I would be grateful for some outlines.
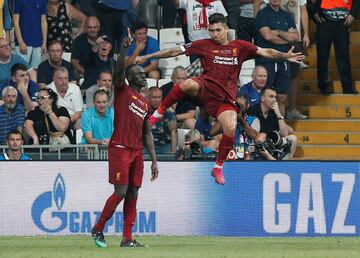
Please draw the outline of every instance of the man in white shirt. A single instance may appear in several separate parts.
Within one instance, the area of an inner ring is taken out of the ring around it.
[[[84,103],[83,105],[83,100],[81,92],[79,88],[76,84],[70,83],[69,84],[68,71],[65,67],[59,67],[54,71],[54,75],[53,82],[46,87],[51,89],[58,94],[58,100],[57,105],[65,107],[68,111],[70,115],[71,119],[71,128],[76,130],[81,128],[80,124],[80,120],[83,109]]]

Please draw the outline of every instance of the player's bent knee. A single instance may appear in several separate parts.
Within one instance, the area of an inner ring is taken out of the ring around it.
[[[114,185],[114,192],[118,195],[122,197],[123,197],[127,194],[128,190],[128,185]]]
[[[139,188],[135,186],[131,185],[129,185],[128,188],[126,195],[126,196],[135,198],[135,196],[136,198],[138,194],[138,190]]]

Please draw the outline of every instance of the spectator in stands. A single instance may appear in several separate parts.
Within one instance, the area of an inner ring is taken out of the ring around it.
[[[2,21],[0,29],[0,38],[10,39],[10,31],[12,28],[12,22],[10,10],[9,1],[7,0],[3,0],[5,1],[1,1],[0,5],[2,12],[0,12],[0,20]]]
[[[127,50],[126,55],[126,67],[134,63],[136,57],[157,52],[159,49],[159,42],[155,39],[147,35],[147,31],[148,29],[147,25],[143,22],[138,22],[133,25],[132,30],[134,38],[133,42]],[[161,75],[160,71],[158,68],[158,60],[156,57],[145,62],[141,65],[146,73],[147,78],[160,79]]]
[[[116,64],[112,57],[111,53],[112,47],[112,43],[111,45],[112,40],[109,34],[105,33],[101,33],[99,37],[96,41],[96,43],[92,48],[92,53],[84,64],[85,73],[84,74],[84,81],[80,88],[87,89],[93,85],[97,83],[97,76],[100,72],[105,70],[110,71],[114,74]]]
[[[228,18],[228,24],[229,28],[235,30],[235,34],[238,30],[238,18],[240,15],[240,2],[242,1],[236,0],[222,0],[222,2],[226,11],[228,14],[227,20]]]
[[[119,1],[109,0],[103,0],[101,1],[96,1],[96,7],[97,15],[100,21],[102,30],[106,30],[109,34],[112,40],[111,44],[113,45],[114,49],[119,49],[121,45],[122,40],[127,34],[127,27],[131,28],[134,23],[138,20],[138,16],[134,8],[137,4],[138,0],[123,0]]]
[[[85,27],[86,31],[75,39],[73,45],[71,58],[71,62],[79,75],[84,75],[85,72],[84,67],[85,62],[88,60],[92,53],[92,49],[93,45],[95,45],[99,35],[100,25],[99,21],[96,16],[91,16],[86,18]]]
[[[22,153],[22,147],[24,143],[22,135],[22,133],[16,129],[15,129],[8,132],[6,138],[6,143],[8,147],[7,151],[0,155],[0,161],[3,160],[31,160],[31,158],[25,154]]]
[[[47,50],[46,48],[47,40],[47,30],[48,30],[46,18],[46,0],[38,0],[29,2],[28,0],[17,0],[13,2],[13,21],[15,33],[15,38],[16,52],[35,68],[37,68],[41,61],[41,54],[46,54]]]
[[[212,14],[217,13],[222,13],[226,18],[227,13],[221,1],[217,0],[174,0],[176,7],[182,9],[186,10],[187,33],[190,41],[192,42],[197,40],[210,38],[210,35],[208,31],[208,19]],[[196,56],[190,56],[190,62],[192,63],[199,58]]]
[[[299,33],[296,27],[293,17],[288,13],[284,11],[280,8],[280,0],[270,0],[268,6],[258,12],[256,19],[256,28],[258,32],[257,46],[265,48],[272,48],[282,52],[287,52],[291,47],[290,43],[293,42],[299,41]],[[256,59],[256,65],[263,65],[268,71],[267,85],[275,88],[278,93],[278,101],[281,113],[281,114],[285,115],[285,106],[291,81],[290,76],[290,65],[288,61],[267,59],[267,58],[260,57]]]
[[[24,64],[18,63],[11,66],[11,72],[12,78],[6,83],[0,84],[0,92],[7,86],[11,86],[15,87],[18,92],[17,103],[25,107],[26,111],[29,111],[35,108],[36,102],[36,97],[39,90],[37,83],[29,79],[29,76],[27,71],[27,67]]]
[[[63,135],[67,136],[70,142],[75,143],[69,128],[70,124],[70,117],[69,113],[65,107],[57,107],[57,100],[58,96],[53,90],[49,89],[41,89],[38,94],[37,100],[39,105],[33,110],[28,113],[24,125],[24,131],[31,137],[30,144],[39,145],[44,145],[51,144],[51,137]]]
[[[100,90],[106,91],[109,97],[109,106],[113,106],[114,102],[114,92],[113,77],[111,71],[101,71],[98,76],[97,83],[86,90],[86,107],[88,108],[94,106],[94,93]],[[143,87],[146,88],[148,87]]]
[[[64,67],[59,67],[54,71],[54,75],[53,82],[47,87],[54,91],[58,96],[57,105],[58,107],[62,106],[66,108],[70,115],[71,121],[70,128],[75,130],[80,129],[80,119],[84,104],[83,103],[83,99],[79,87],[75,84],[69,83],[68,76],[68,70]]]
[[[23,64],[27,67],[30,79],[34,81],[36,81],[36,71],[30,67],[28,63],[20,56],[17,54],[12,54],[11,51],[11,45],[8,40],[9,39],[0,38],[0,83],[6,83],[10,78],[11,80],[11,68],[14,64],[18,63],[22,63]]]
[[[253,106],[259,103],[260,103],[260,97],[262,89],[266,86],[267,76],[267,71],[263,66],[259,65],[253,69],[251,77],[252,77],[252,81],[244,85],[239,89],[238,94],[243,94],[247,96],[248,102],[250,106]]]
[[[175,113],[172,109],[168,109],[164,115],[164,119],[160,121],[153,126],[151,130],[153,135],[155,146],[156,153],[167,153],[171,152],[175,154],[177,146],[177,128],[176,117]],[[162,90],[158,87],[151,87],[149,90],[149,100],[152,112],[156,110],[159,106],[161,102],[162,98]]]
[[[195,114],[196,106],[193,105],[189,103],[186,99],[179,100],[175,107],[176,118],[178,123],[178,128],[189,129],[194,129],[195,125]],[[174,85],[179,84],[183,82],[187,79],[187,73],[185,68],[181,66],[176,66],[173,70],[171,78],[171,82],[168,83],[162,86],[161,89],[164,98],[165,97],[166,97],[169,92]]]
[[[309,18],[307,10],[307,0],[281,0],[281,9],[291,14],[295,22],[297,30],[299,33],[299,41],[292,42],[291,45],[294,46],[294,52],[304,52],[305,48],[309,46],[310,42],[309,37],[309,28],[308,24]],[[290,63],[291,81],[291,85],[289,93],[289,109],[286,115],[287,119],[305,119],[308,117],[300,113],[296,108],[297,92],[298,80],[300,73],[300,64],[296,63]],[[255,0],[254,5],[257,6],[255,9],[259,9],[262,2],[268,4],[270,0]],[[301,35],[300,31],[303,31],[303,38]],[[302,65],[306,66],[303,62]]]
[[[255,42],[256,37],[257,33],[256,34],[255,17],[253,7],[253,0],[240,0],[240,14],[238,19],[238,23],[237,38],[251,42]]]
[[[49,42],[55,40],[60,41],[62,47],[65,52],[71,52],[72,48],[72,43],[73,39],[72,34],[72,20],[76,20],[79,24],[79,28],[75,36],[82,34],[84,29],[85,25],[86,16],[82,12],[78,10],[72,5],[67,3],[63,0],[48,0],[47,7],[47,16],[48,30],[47,41]]]
[[[69,82],[76,84],[76,79],[75,70],[72,64],[62,58],[63,53],[63,49],[60,41],[55,40],[48,43],[48,52],[49,58],[41,63],[38,68],[37,81],[40,87],[44,88],[53,81],[54,70],[61,66],[66,67],[69,73]]]
[[[359,1],[340,1],[324,0],[320,1],[316,0],[312,0],[313,4],[320,4],[320,13],[316,14],[315,17],[317,21],[316,46],[317,52],[317,71],[318,87],[321,93],[325,95],[330,93],[328,77],[328,64],[331,46],[334,44],[335,53],[337,68],[339,73],[344,94],[357,94],[358,92],[354,89],[350,59],[349,53],[350,35],[349,36],[350,26],[356,16],[359,9]]]
[[[211,14],[218,13],[222,13],[226,18],[227,13],[221,1],[217,0],[174,0],[176,8],[185,9],[186,11],[189,38],[191,42],[196,40],[210,38],[210,35],[208,31],[208,18]]]
[[[25,116],[25,111],[23,106],[16,104],[18,94],[15,88],[11,86],[6,86],[2,91],[2,97],[4,104],[0,108],[0,145],[5,144],[6,136],[9,131],[17,129],[21,132],[23,127]]]
[[[255,106],[251,107],[247,110],[247,114],[252,116],[256,116],[260,121],[260,132],[268,134],[274,131],[277,131],[283,137],[289,140],[292,144],[290,153],[289,158],[293,157],[295,153],[297,145],[297,138],[294,134],[289,135],[289,129],[287,125],[284,120],[284,118],[281,113],[279,107],[276,97],[277,94],[275,90],[271,88],[264,88],[261,92],[261,102]]]
[[[111,137],[114,130],[114,112],[113,108],[109,107],[109,97],[107,92],[103,90],[97,90],[93,96],[93,100],[94,106],[86,110],[82,113],[81,120],[81,127],[83,131],[83,137],[81,143],[105,145],[108,145]]]

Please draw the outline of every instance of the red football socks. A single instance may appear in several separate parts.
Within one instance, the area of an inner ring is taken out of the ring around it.
[[[107,200],[104,207],[99,219],[96,225],[95,226],[96,231],[99,232],[103,232],[106,222],[111,218],[117,207],[121,201],[122,199],[122,197],[115,193],[113,193]]]
[[[132,228],[135,222],[136,216],[136,211],[137,197],[125,197],[123,211],[124,221],[123,234],[123,238],[127,240],[132,240]]]
[[[182,91],[179,84],[175,84],[177,85],[174,85],[167,96],[163,99],[159,108],[157,109],[158,113],[162,114],[172,105],[181,99],[186,96],[186,93]]]
[[[220,143],[219,148],[219,152],[216,159],[216,163],[218,166],[222,166],[223,163],[226,159],[235,142],[235,137],[233,136],[228,136],[224,134],[223,133]]]

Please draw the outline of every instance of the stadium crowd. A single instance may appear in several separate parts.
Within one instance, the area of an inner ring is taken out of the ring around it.
[[[317,24],[317,61],[318,88],[323,95],[331,94],[328,76],[328,63],[331,44],[335,44],[336,58],[344,94],[357,94],[351,74],[349,51],[349,27],[356,16],[360,1],[326,0],[197,0],[149,1],[144,0],[104,1],[89,0],[71,1],[57,0],[38,0],[29,2],[25,0],[4,0],[1,7],[0,40],[0,145],[8,145],[10,150],[4,159],[23,157],[17,151],[21,144],[47,145],[52,144],[97,144],[103,147],[108,146],[114,127],[114,84],[117,55],[125,36],[130,33],[134,40],[126,52],[125,65],[129,67],[136,63],[137,58],[176,44],[183,44],[210,37],[208,30],[208,17],[215,13],[220,13],[227,17],[229,27],[238,39],[249,41],[262,48],[272,48],[285,53],[294,47],[294,52],[305,52],[310,43],[309,18]],[[295,64],[282,60],[273,60],[257,57],[251,75],[251,81],[243,84],[239,76],[237,97],[238,117],[235,146],[227,159],[287,159],[293,157],[296,149],[297,141],[293,128],[286,124],[286,119],[308,119],[296,109],[297,92],[300,69],[307,67],[305,63]],[[152,126],[156,152],[174,155],[179,159],[213,157],[218,151],[222,133],[218,122],[186,97],[167,110],[163,120]],[[148,79],[148,87],[141,90],[141,94],[149,100],[151,113],[155,111],[174,86],[183,83],[187,78],[201,73],[201,64],[196,55],[186,59],[181,58],[167,63],[155,57],[141,64]],[[176,37],[163,42],[158,29],[181,28],[184,38],[177,42]],[[278,138],[268,137],[278,132]],[[160,5],[154,8],[153,1]],[[157,14],[160,7],[162,16]]]

